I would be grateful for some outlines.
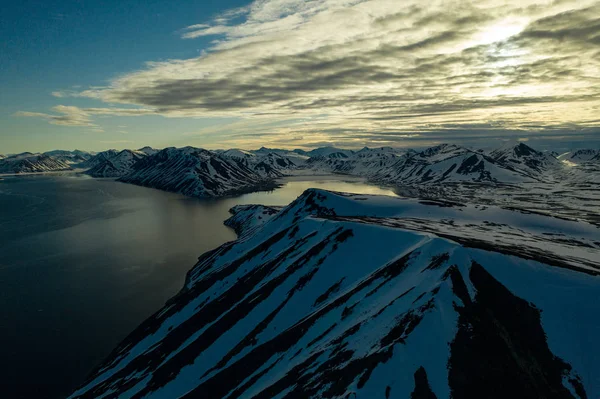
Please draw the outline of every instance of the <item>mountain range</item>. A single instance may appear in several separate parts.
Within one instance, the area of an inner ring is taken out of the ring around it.
[[[25,153],[0,159],[0,173],[27,173],[79,169],[92,176],[118,178],[123,182],[135,184],[201,197],[209,197],[235,194],[272,186],[273,179],[299,172],[307,174],[341,174],[362,177],[381,184],[432,187],[444,183],[506,184],[511,185],[540,182],[549,183],[564,180],[584,181],[595,178],[600,164],[600,150],[587,149],[559,155],[538,151],[521,142],[491,151],[476,150],[452,144],[444,144],[418,151],[387,147],[362,149],[357,151],[328,147],[319,148],[310,151],[261,148],[251,151],[236,149],[213,151],[191,147],[158,150],[147,147],[137,150],[109,150],[94,154],[81,151],[53,151],[42,154]]]
[[[17,155],[8,156],[0,158],[0,173],[5,173],[9,174],[18,173],[36,173],[71,170],[71,165],[67,162],[59,157],[55,157],[43,154],[22,153]]]

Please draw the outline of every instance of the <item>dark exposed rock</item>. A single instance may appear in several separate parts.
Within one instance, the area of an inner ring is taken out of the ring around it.
[[[432,391],[428,381],[427,376],[425,369],[422,366],[414,373],[415,387],[411,395],[411,399],[437,399],[437,397]]]
[[[454,286],[459,286],[457,294],[463,301],[463,306],[455,305],[459,315],[459,329],[455,338],[451,345],[451,356],[449,360],[449,382],[453,397],[462,398],[506,398],[510,397],[531,398],[574,398],[572,394],[563,384],[563,376],[571,372],[571,367],[566,363],[552,354],[548,347],[545,334],[541,325],[540,311],[532,305],[514,295],[494,278],[480,265],[474,262],[470,268],[469,278],[477,292],[473,302],[468,299],[461,284],[456,284],[459,280],[459,273],[456,268],[450,273]]]

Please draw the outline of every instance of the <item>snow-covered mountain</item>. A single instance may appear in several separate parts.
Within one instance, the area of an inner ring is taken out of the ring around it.
[[[79,150],[67,151],[69,150],[54,150],[43,153],[47,155],[66,163],[70,165],[78,165],[88,160],[92,157],[92,154],[88,152]]]
[[[334,147],[321,147],[323,148],[318,148],[310,151],[306,151],[304,155],[308,155],[310,157],[317,157],[330,158],[339,159],[337,158],[343,159],[351,157],[355,151],[342,149]]]
[[[105,157],[111,153],[104,154],[104,159],[98,159],[95,165],[86,171],[86,174],[95,177],[120,177],[125,175],[131,173],[135,164],[143,158],[147,156],[146,152],[139,151],[123,150],[112,157]]]
[[[227,150],[215,151],[215,152],[227,157],[231,158],[242,159],[250,159],[257,158],[258,156],[255,152],[239,149],[229,149]],[[268,152],[264,152],[265,155],[270,153]]]
[[[202,153],[241,170],[242,175],[248,173],[249,180],[245,183],[234,178],[230,185],[226,176],[218,177],[215,182],[209,183],[211,171],[199,180],[206,180],[211,188],[205,190],[198,187],[201,196],[226,195],[236,192],[238,187],[243,191],[258,187],[271,180],[295,173],[306,174],[324,174],[335,173],[361,177],[386,185],[405,186],[434,187],[444,183],[499,185],[517,185],[527,183],[552,183],[568,181],[583,183],[587,181],[598,181],[597,171],[600,160],[600,150],[579,150],[558,156],[550,152],[540,152],[522,143],[506,145],[493,151],[476,150],[451,144],[444,144],[418,151],[390,147],[366,148],[357,151],[328,147],[319,148],[309,151],[276,149],[263,147],[257,150],[232,149],[212,151],[197,150]],[[89,175],[101,177],[119,177],[135,172],[133,166],[142,157],[156,155],[161,152],[150,147],[144,147],[139,150],[108,150],[93,155],[80,151],[54,151],[44,154],[76,168],[87,168]],[[179,175],[180,163],[169,163],[176,170],[167,170],[168,165],[160,165],[168,183],[152,184],[157,187],[164,185],[174,190],[177,185],[172,176],[179,176],[189,184],[191,180],[189,175]],[[9,157],[13,159],[31,157],[37,154],[25,153]],[[145,180],[138,174],[127,181]],[[214,183],[223,187],[210,186]]]
[[[0,159],[0,173],[34,173],[71,170],[71,166],[57,158],[43,154],[35,154],[27,152]]]
[[[252,234],[257,229],[272,218],[276,216],[281,209],[281,207],[277,207],[260,205],[238,205],[229,210],[232,216],[224,222],[224,224],[234,229],[240,237]]]
[[[114,149],[110,149],[105,151],[99,152],[91,157],[86,161],[81,163],[78,167],[87,168],[92,168],[107,161],[108,160],[119,154],[120,151]]]
[[[534,179],[529,176],[525,175],[511,168],[480,151],[476,151],[455,145],[439,145],[408,156],[398,162],[390,168],[388,174],[378,176],[384,180],[409,184],[427,184],[445,182],[455,182],[516,183]]]
[[[509,170],[513,170],[523,175],[536,179],[542,179],[553,172],[556,168],[560,167],[560,162],[550,153],[539,152],[535,150],[523,143],[515,145],[511,145],[492,151],[489,155],[499,164]]]
[[[135,164],[131,173],[123,176],[119,181],[175,192],[194,197],[214,197],[250,191],[271,185],[271,179],[257,172],[248,166],[244,161],[227,157],[211,151],[190,147],[182,148],[166,148],[153,155],[145,157]]]
[[[419,151],[404,151],[388,147],[371,149],[365,148],[353,154],[348,159],[328,159],[321,157],[313,157],[306,162],[307,167],[317,170],[360,176],[388,184],[400,185],[415,184],[437,184],[441,182],[457,182],[516,183],[535,180],[535,178],[512,167],[508,167],[509,161],[500,162],[481,151],[476,151],[454,145],[444,144]]]
[[[443,144],[420,151],[395,149],[390,147],[374,148],[367,148],[354,152],[347,157],[332,157],[314,156],[307,160],[303,167],[320,172],[339,173],[365,177],[374,181],[395,185],[429,185],[443,183],[460,183],[517,184],[526,182],[555,181],[564,175],[564,166],[555,156],[548,152],[539,152],[524,144],[520,143],[515,145],[508,145],[490,152],[475,150],[451,144]]]
[[[147,155],[153,155],[161,150],[155,149],[149,146],[145,146],[137,150],[138,152],[142,152],[146,154]]]
[[[127,337],[71,398],[128,397],[143,398],[469,398],[591,398],[600,395],[600,380],[596,378],[600,347],[595,344],[600,326],[600,296],[598,227],[589,224],[489,207],[308,190],[293,203],[278,212],[260,207],[235,209],[233,222],[243,237],[203,255],[188,274],[183,290]]]
[[[306,158],[294,153],[290,153],[282,150],[268,151],[265,147],[256,152],[237,149],[233,149],[217,152],[223,157],[231,159],[240,162],[260,175],[265,178],[272,178],[281,177],[289,171],[296,168]]]
[[[405,154],[403,151],[389,147],[375,148],[368,148],[366,147],[356,152],[352,151],[327,148],[323,151],[315,150],[311,153],[318,155],[314,155],[307,161],[304,166],[318,172],[340,173],[370,178],[377,175],[398,161],[401,156]]]
[[[600,161],[600,150],[594,149],[582,149],[574,151],[565,153],[558,156],[558,159],[562,161],[567,161],[578,164],[577,163],[593,161]]]

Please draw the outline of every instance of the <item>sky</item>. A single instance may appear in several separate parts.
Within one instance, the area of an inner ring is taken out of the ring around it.
[[[207,148],[311,148],[329,144],[353,149],[368,146],[420,147],[448,142],[481,147],[499,146],[506,141],[522,141],[538,148],[600,147],[600,0],[543,0],[419,1],[405,0],[241,0],[196,1],[116,0],[92,1],[24,0],[3,5],[0,21],[0,153],[62,149],[101,150],[111,148],[165,147],[190,145]]]

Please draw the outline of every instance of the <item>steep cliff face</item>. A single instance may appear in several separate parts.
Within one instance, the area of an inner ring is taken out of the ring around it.
[[[188,275],[183,290],[127,337],[71,398],[373,398],[524,397],[575,398],[596,397],[600,392],[600,381],[595,377],[600,358],[600,349],[594,344],[600,324],[598,296],[600,292],[598,243],[593,243],[599,228],[584,223],[518,213],[491,207],[482,208],[446,202],[422,201],[309,190],[281,211],[260,206],[237,208],[230,223],[242,237],[203,255]],[[562,256],[564,243],[547,232],[559,233],[580,243],[568,256]]]

